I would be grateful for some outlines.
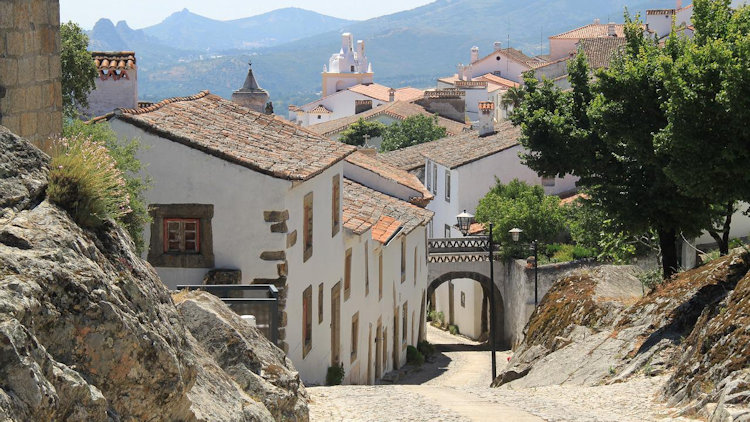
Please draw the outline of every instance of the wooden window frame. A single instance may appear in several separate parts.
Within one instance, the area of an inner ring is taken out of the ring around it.
[[[332,237],[335,237],[340,230],[341,222],[341,179],[339,174],[336,174],[332,180]]]
[[[446,169],[445,172],[445,201],[449,203],[450,203],[451,197],[451,174],[450,170]]]
[[[345,253],[344,268],[344,301],[348,300],[351,294],[351,285],[352,263],[352,248],[348,248]]]
[[[189,254],[200,254],[200,218],[163,218],[163,252],[166,253]],[[179,224],[179,238],[176,240],[180,243],[177,250],[169,249],[170,240],[169,239],[169,227],[170,223],[175,223]],[[192,243],[195,243],[195,248],[191,250],[188,250],[185,244],[186,243],[185,234],[186,233],[185,226],[187,224],[195,224],[195,238]]]
[[[381,249],[378,254],[378,269],[379,267],[378,274],[379,279],[378,282],[378,301],[382,300],[383,294],[383,254],[382,249]]]
[[[212,232],[213,204],[149,204],[149,212],[151,219],[149,246],[147,257],[148,262],[155,267],[180,268],[214,268],[214,262]],[[184,221],[196,222],[196,251],[183,251],[169,250],[167,242],[167,228],[170,221]]]
[[[324,319],[324,283],[320,283],[318,289],[318,324],[322,323]]]
[[[303,360],[311,350],[312,346],[312,284],[303,291],[302,298],[302,320],[302,333],[303,355]]]
[[[303,262],[305,262],[313,255],[313,235],[314,211],[313,192],[310,192],[304,196],[303,205]]]
[[[401,272],[401,283],[404,283],[406,279],[406,237],[402,235],[401,242],[401,264],[400,268]]]
[[[356,361],[358,352],[359,330],[359,312],[356,312],[352,317],[351,335],[350,348],[350,363],[354,363]]]

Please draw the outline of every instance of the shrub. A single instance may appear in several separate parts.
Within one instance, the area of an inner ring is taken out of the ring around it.
[[[597,254],[595,250],[579,245],[574,245],[572,249],[572,255],[575,260],[582,259],[596,257]]]
[[[656,268],[656,269],[640,272],[642,273],[637,274],[638,279],[640,280],[644,288],[650,290],[657,286],[663,282],[662,273],[660,269]]]
[[[449,325],[448,329],[450,333],[450,334],[455,335],[459,334],[459,329],[457,325]]]
[[[407,348],[407,363],[412,364],[417,366],[421,366],[425,361],[425,357],[418,349],[413,346],[409,345]]]
[[[433,345],[426,340],[422,340],[424,341],[419,342],[417,346],[417,350],[426,358],[430,357],[431,356],[435,353],[435,349]]]
[[[54,145],[47,193],[50,200],[66,210],[81,227],[94,228],[101,226],[109,218],[120,222],[131,210],[125,181],[113,158],[103,143],[84,137],[75,137],[58,141]]]
[[[327,371],[326,378],[326,385],[331,386],[335,385],[339,385],[342,383],[345,373],[342,363],[338,365],[330,366]]]

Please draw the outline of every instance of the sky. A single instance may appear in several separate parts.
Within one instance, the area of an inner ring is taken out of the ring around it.
[[[131,28],[138,29],[156,24],[171,14],[186,8],[199,15],[220,20],[236,19],[260,14],[284,7],[297,7],[340,18],[359,20],[363,20],[417,7],[431,2],[434,0],[379,0],[371,2],[352,0],[271,0],[134,0],[123,2],[80,0],[60,0],[61,22],[74,21],[86,29],[91,29],[99,18],[108,18],[114,23],[125,19]]]

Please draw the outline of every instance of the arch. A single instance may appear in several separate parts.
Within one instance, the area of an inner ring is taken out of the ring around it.
[[[489,290],[491,287],[491,283],[490,277],[480,273],[472,271],[450,271],[444,273],[430,281],[427,288],[427,300],[430,301],[435,291],[439,286],[448,281],[458,279],[470,279],[478,282],[481,286],[483,291],[484,297],[482,301],[482,325],[483,331],[486,326],[485,311],[485,306],[489,309]],[[496,286],[492,286],[495,290],[495,333],[496,345],[500,348],[507,347],[504,338],[504,300],[501,292]]]

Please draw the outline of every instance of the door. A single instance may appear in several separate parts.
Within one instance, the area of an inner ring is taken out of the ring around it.
[[[340,329],[341,325],[340,321],[341,317],[341,283],[339,282],[332,288],[331,295],[331,366],[337,366],[340,362]]]
[[[381,340],[382,348],[382,368],[383,372],[387,371],[388,365],[388,360],[387,356],[388,352],[387,345],[387,326],[385,326],[384,328],[383,326],[383,331]]]
[[[378,318],[375,336],[376,347],[375,360],[375,375],[376,379],[380,379],[382,375],[382,361],[381,356],[383,356],[381,351],[383,342],[382,335],[382,319]]]
[[[399,307],[394,308],[394,318],[393,341],[393,357],[394,371],[400,367],[399,362],[399,358],[401,347],[400,348],[399,329]]]

